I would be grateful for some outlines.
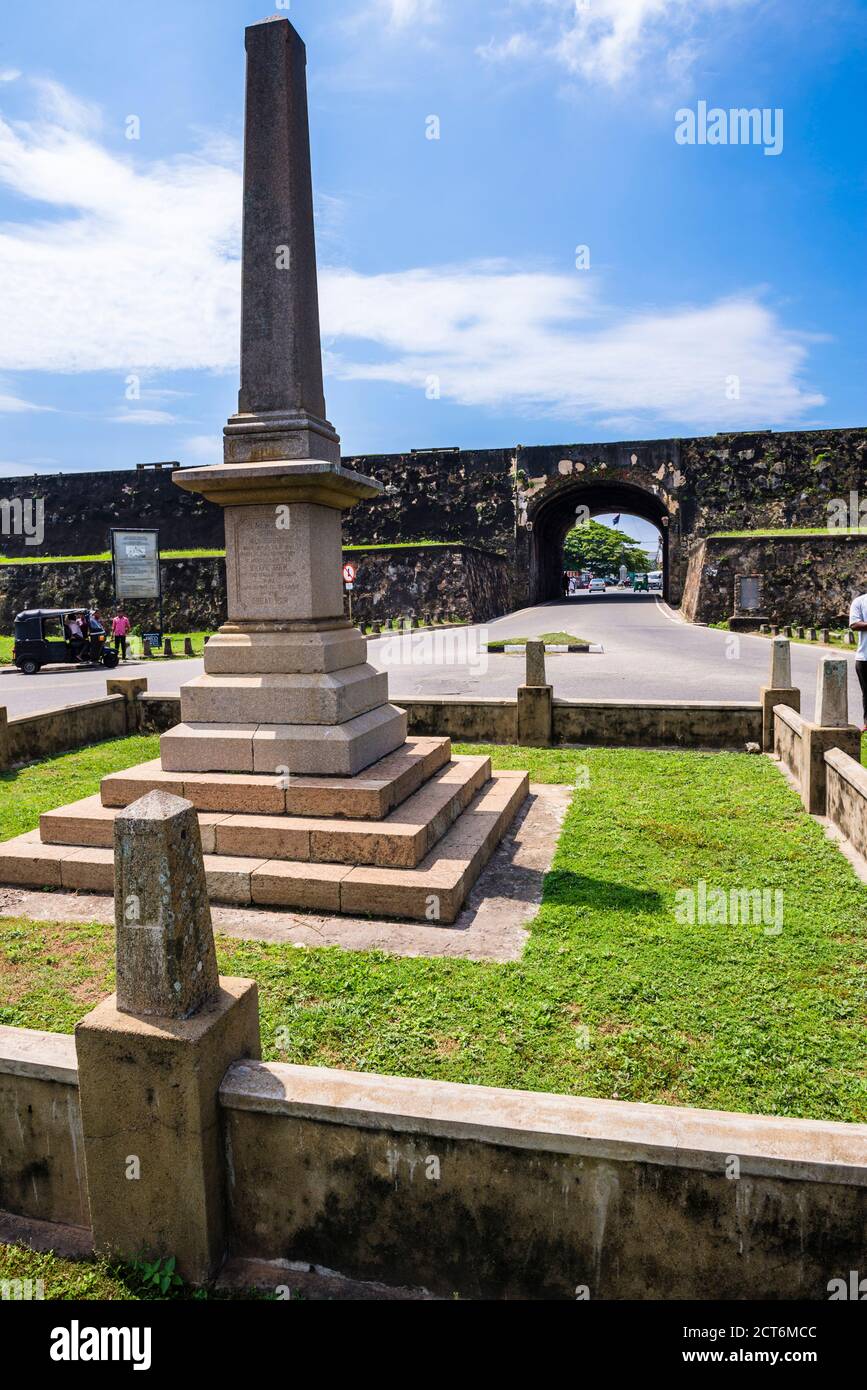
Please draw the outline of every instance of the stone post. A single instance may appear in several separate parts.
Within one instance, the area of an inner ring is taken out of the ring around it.
[[[849,724],[848,703],[848,664],[844,658],[823,657],[818,666],[815,716],[812,723],[804,722],[802,736],[802,799],[807,810],[814,814],[826,814],[826,776],[825,753],[832,748],[839,748],[860,763],[861,732]]]
[[[106,680],[107,693],[109,696],[118,694],[123,695],[125,702],[125,722],[127,734],[138,732],[141,728],[142,718],[142,712],[139,697],[148,691],[148,679],[144,677],[126,677]]]
[[[217,1273],[225,1253],[225,1184],[218,1093],[224,1072],[235,1060],[260,1057],[257,988],[254,981],[218,977],[197,815],[190,803],[162,792],[152,792],[118,814],[115,823],[115,910],[117,934],[117,994],[103,1001],[75,1027],[85,1159],[95,1249],[117,1258],[176,1256],[180,1275],[191,1283],[205,1283]]]
[[[762,708],[762,747],[764,752],[772,752],[774,747],[774,705],[785,705],[800,712],[801,699],[800,690],[792,686],[790,641],[784,637],[773,637],[771,644],[771,664],[769,685],[760,689],[760,700]]]
[[[542,641],[532,641],[526,643],[526,683],[518,688],[517,701],[518,743],[523,746],[547,746],[551,744],[553,727],[553,688],[547,684],[545,664],[545,647]]]
[[[9,767],[10,759],[10,745],[7,712],[6,707],[0,705],[0,771],[4,770]]]

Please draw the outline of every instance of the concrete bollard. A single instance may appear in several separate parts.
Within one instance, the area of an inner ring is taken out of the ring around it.
[[[823,644],[829,645],[831,640],[830,630],[826,628],[822,628],[820,631],[820,639]]]
[[[153,653],[151,645],[146,639],[143,639],[142,654],[143,659],[150,659],[153,657]]]
[[[817,686],[815,716],[812,723],[804,722],[802,729],[802,760],[801,764],[802,800],[807,810],[814,814],[825,815],[827,808],[827,790],[825,753],[832,748],[838,748],[860,763],[860,750],[861,738],[859,730],[849,724],[848,703],[848,664],[844,658],[825,657],[820,661],[817,676]]]
[[[788,639],[781,637],[773,638],[771,646],[771,656],[770,687],[777,689],[788,688],[792,686],[791,666],[791,649]]]
[[[123,695],[125,700],[125,722],[127,734],[136,732],[141,728],[142,718],[142,712],[139,697],[148,691],[148,679],[144,677],[107,679],[106,686],[108,696],[119,694]]]
[[[848,629],[844,631],[843,638],[844,644],[851,646],[855,644],[854,633]]]
[[[118,989],[75,1027],[84,1151],[95,1250],[120,1259],[177,1257],[178,1272],[189,1282],[199,1285],[214,1277],[223,1259],[226,1241],[226,1194],[218,1093],[226,1069],[237,1060],[261,1058],[256,982],[218,977],[197,814],[190,803],[157,790],[119,813],[115,821],[115,904]]]
[[[6,707],[0,705],[0,771],[7,769],[10,764],[10,744],[7,713]]]
[[[832,657],[825,657],[820,660],[817,676],[816,705],[814,723],[821,727],[842,728],[849,724],[848,703],[848,663],[843,659]]]
[[[800,690],[792,686],[790,641],[786,638],[777,636],[772,639],[769,685],[760,689],[760,701],[762,708],[762,749],[766,752],[772,752],[774,747],[774,706],[783,704],[800,712],[801,699]]]
[[[517,701],[518,743],[523,746],[549,746],[552,740],[553,722],[553,691],[546,678],[544,642],[538,641],[527,642],[525,651],[526,667],[526,683],[518,688]]]
[[[174,657],[174,652],[171,638],[165,638],[163,648],[163,657],[170,658]]]
[[[194,657],[196,654],[193,648],[192,639],[187,636],[184,640],[184,655],[187,657]]]

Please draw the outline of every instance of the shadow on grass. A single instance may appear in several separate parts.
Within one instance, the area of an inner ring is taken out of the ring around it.
[[[623,884],[593,878],[565,870],[554,870],[546,877],[543,901],[544,906],[583,906],[638,915],[661,912],[665,902],[659,892],[639,889]]]

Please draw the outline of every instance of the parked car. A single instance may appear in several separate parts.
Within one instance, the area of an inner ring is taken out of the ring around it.
[[[13,663],[25,674],[33,675],[45,665],[75,663],[85,665],[102,665],[112,670],[118,665],[119,655],[108,645],[106,632],[102,626],[94,621],[86,608],[78,607],[60,610],[29,610],[18,614],[14,621]],[[70,635],[68,620],[83,616],[83,637],[74,640]]]
[[[592,578],[589,584],[589,589],[590,593],[606,593],[606,583],[604,579],[598,578]]]

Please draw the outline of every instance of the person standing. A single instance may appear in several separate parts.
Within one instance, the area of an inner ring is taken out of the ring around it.
[[[856,670],[862,694],[862,733],[867,732],[867,594],[862,594],[854,599],[851,606],[849,624],[850,628],[858,634],[858,648],[856,656]]]
[[[131,624],[122,607],[119,607],[112,621],[111,633],[114,641],[114,649],[125,662],[127,657],[127,637],[131,628]]]

